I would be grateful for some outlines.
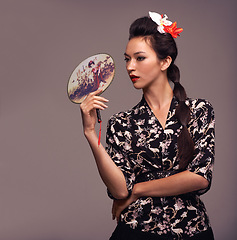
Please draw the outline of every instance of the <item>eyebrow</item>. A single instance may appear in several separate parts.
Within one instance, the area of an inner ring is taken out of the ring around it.
[[[135,52],[134,55],[137,55],[141,53],[146,53],[142,51],[138,51],[140,52]],[[125,51],[124,55],[129,57],[129,56]]]

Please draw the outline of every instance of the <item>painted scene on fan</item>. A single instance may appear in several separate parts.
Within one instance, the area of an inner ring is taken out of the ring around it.
[[[98,89],[103,89],[103,92],[107,88],[113,79],[115,71],[114,60],[107,54],[97,54],[81,62],[78,66],[73,72],[69,80],[68,85],[68,95],[71,101],[75,103],[81,103],[90,92],[94,92]]]

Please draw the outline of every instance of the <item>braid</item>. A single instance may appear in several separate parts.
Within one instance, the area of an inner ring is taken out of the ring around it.
[[[175,97],[178,99],[179,103],[176,109],[176,116],[178,120],[183,126],[180,134],[178,138],[178,159],[180,159],[180,169],[185,169],[188,164],[192,160],[194,152],[194,144],[190,134],[188,130],[187,125],[190,120],[190,109],[185,103],[187,96],[184,87],[180,83],[180,72],[178,67],[174,63],[178,53],[176,44],[173,37],[168,33],[162,34],[157,31],[157,24],[147,17],[136,19],[130,27],[129,34],[129,39],[136,37],[144,37],[144,39],[150,43],[157,55],[158,59],[164,59],[168,56],[172,57],[172,62],[167,71],[167,75],[168,79],[174,83],[174,87],[173,92]]]
[[[183,127],[179,136],[178,141],[178,157],[180,160],[180,166],[179,164],[180,169],[185,169],[188,164],[192,160],[194,152],[194,144],[189,132],[187,126],[190,120],[190,113],[191,113],[190,109],[185,103],[187,96],[186,92],[183,86],[179,83],[180,78],[180,74],[179,69],[173,62],[168,69],[167,74],[168,78],[174,83],[174,87],[173,92],[176,98],[178,99],[179,103],[176,109],[176,113],[175,113],[178,120],[182,125]]]

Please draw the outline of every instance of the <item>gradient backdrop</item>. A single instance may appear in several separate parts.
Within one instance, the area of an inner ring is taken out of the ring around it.
[[[214,106],[216,115],[216,162],[212,188],[203,198],[209,213],[215,235],[217,240],[236,240],[236,225],[237,215],[236,204],[237,200],[236,175],[237,161],[235,152],[236,128],[236,45],[237,39],[235,22],[237,2],[229,0],[178,0],[126,0],[115,1],[109,0],[91,1],[69,0],[0,0],[0,84],[0,236],[2,240],[104,240],[108,239],[116,224],[111,218],[111,202],[106,193],[106,189],[99,177],[89,146],[83,136],[79,106],[71,103],[67,97],[67,81],[73,69],[85,58],[93,54],[106,52],[112,55],[116,64],[116,75],[112,84],[103,95],[110,100],[108,109],[102,113],[102,141],[104,145],[107,120],[112,114],[132,107],[141,99],[141,92],[133,88],[125,70],[123,55],[127,41],[129,24],[137,18],[148,14],[149,10],[167,14],[170,20],[177,21],[179,26],[185,29],[177,41],[179,52],[177,63],[181,71],[181,80],[190,97],[208,98]]]

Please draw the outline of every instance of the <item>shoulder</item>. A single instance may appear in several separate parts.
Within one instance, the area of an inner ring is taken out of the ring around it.
[[[204,99],[196,99],[188,98],[185,103],[189,106],[192,114],[198,115],[202,114],[207,113],[210,115],[214,115],[214,110],[212,105],[208,100]]]
[[[107,125],[107,130],[106,135],[107,143],[112,143],[115,141],[117,145],[125,141],[124,140],[125,134],[127,137],[131,137],[132,125],[132,121],[133,109],[129,109],[131,110],[124,111],[117,113],[110,117],[110,118]]]
[[[189,124],[191,133],[193,130],[194,132],[194,136],[196,131],[200,133],[203,132],[205,132],[208,128],[214,130],[215,126],[215,119],[214,110],[212,105],[208,100],[204,99],[187,99],[186,104],[189,105],[191,112],[191,119]]]
[[[111,116],[108,122],[108,126],[113,125],[119,125],[123,127],[129,127],[134,119],[137,118],[134,116],[140,115],[144,108],[142,101],[140,102],[132,108],[128,110],[124,111],[122,111]]]
[[[132,112],[132,110],[128,110],[126,111],[122,111],[115,114],[111,116],[108,122],[109,125],[114,124],[119,124],[124,125],[122,124],[126,122],[131,118]]]

